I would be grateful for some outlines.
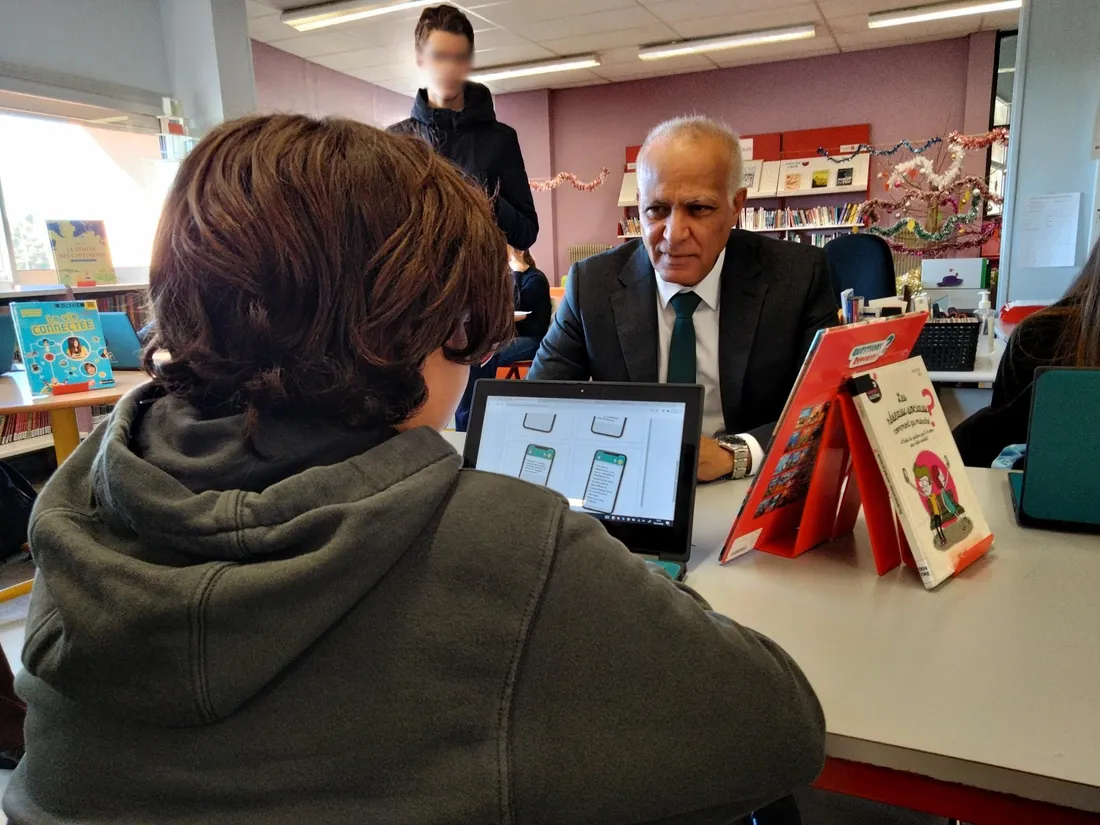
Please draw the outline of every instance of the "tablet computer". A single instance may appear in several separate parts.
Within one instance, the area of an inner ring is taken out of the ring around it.
[[[492,380],[477,381],[463,455],[468,466],[515,477],[556,490],[567,499],[571,508],[599,519],[610,532],[634,552],[664,560],[687,562],[690,551],[704,389],[699,385]]]

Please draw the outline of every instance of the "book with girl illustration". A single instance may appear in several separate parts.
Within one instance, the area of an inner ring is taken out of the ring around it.
[[[966,471],[922,360],[917,357],[853,375],[849,385],[851,396],[885,481],[900,524],[925,587],[931,590],[972,563],[992,547],[993,535],[979,509]]]

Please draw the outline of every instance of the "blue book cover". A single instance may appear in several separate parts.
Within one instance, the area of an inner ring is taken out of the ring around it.
[[[15,302],[11,306],[19,346],[31,391],[36,395],[51,394],[58,385],[86,384],[90,390],[112,387],[115,383],[96,301],[74,301],[70,302]]]

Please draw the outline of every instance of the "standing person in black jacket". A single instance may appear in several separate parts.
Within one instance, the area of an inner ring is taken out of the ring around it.
[[[529,249],[538,237],[538,221],[516,132],[496,119],[491,93],[484,86],[467,80],[474,53],[474,30],[467,17],[452,5],[424,8],[415,30],[417,64],[428,73],[428,86],[419,90],[410,118],[390,127],[390,132],[421,137],[481,185],[493,199],[497,225],[505,234],[509,244],[518,249]]]

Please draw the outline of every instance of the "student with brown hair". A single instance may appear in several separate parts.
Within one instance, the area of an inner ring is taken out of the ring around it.
[[[485,86],[467,80],[474,58],[474,30],[468,18],[453,5],[442,5],[423,9],[414,33],[417,62],[427,76],[427,87],[419,90],[410,118],[391,127],[391,132],[422,137],[437,151],[465,172],[488,192],[492,198],[497,224],[506,235],[508,243],[518,249],[529,249],[538,238],[538,221],[516,132],[496,119],[492,96]]]
[[[591,518],[571,511],[560,495],[513,478],[469,470],[441,434],[467,381],[468,365],[482,362],[512,332],[512,283],[501,265],[506,249],[487,198],[420,141],[391,135],[351,121],[272,114],[214,128],[185,159],[167,197],[153,252],[149,290],[157,323],[145,359],[154,380],[127,396],[47,483],[31,519],[30,542],[38,564],[18,689],[27,702],[27,751],[3,799],[12,823],[386,823],[390,824],[727,821],[814,778],[824,758],[824,723],[814,692],[791,659],[772,641],[711,613],[692,593],[651,572]],[[154,369],[152,353],[163,346],[172,360]]]
[[[954,436],[964,462],[968,466],[989,467],[1006,446],[1027,442],[1035,371],[1040,367],[1069,367],[1100,368],[1100,242],[1098,242],[1078,276],[1062,298],[1051,306],[1028,317],[1013,331],[998,369],[990,406],[972,415],[954,429]]]

